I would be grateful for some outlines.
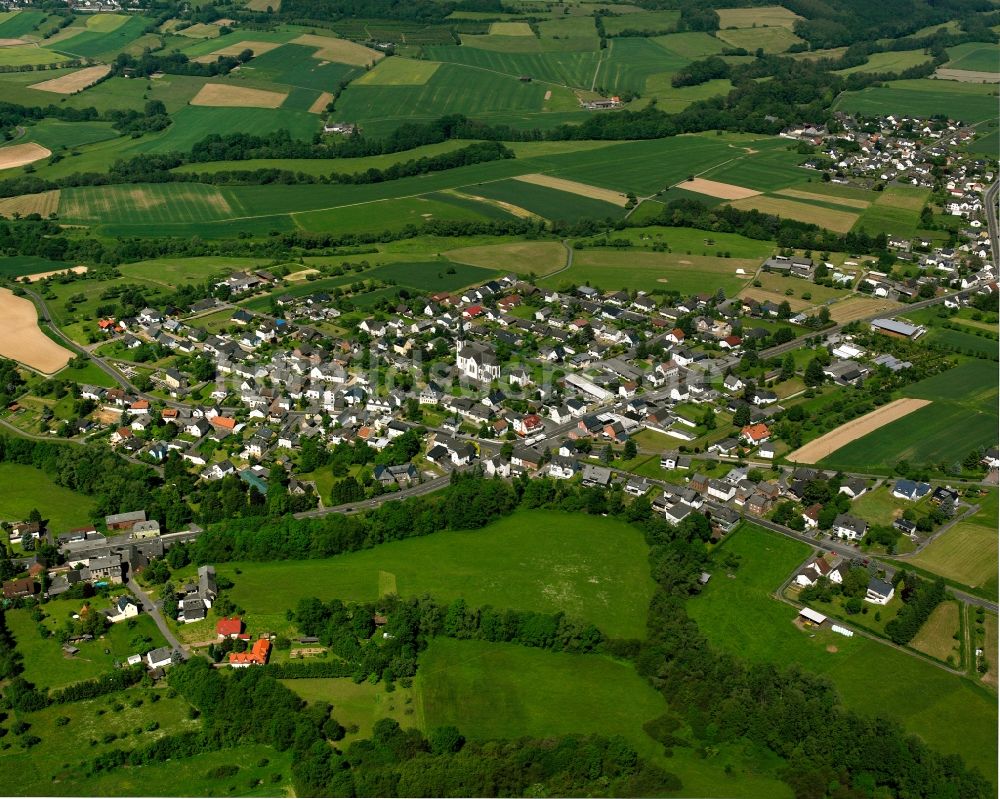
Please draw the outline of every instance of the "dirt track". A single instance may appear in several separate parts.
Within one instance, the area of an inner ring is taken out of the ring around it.
[[[850,421],[793,452],[786,456],[788,460],[795,463],[814,464],[835,451],[857,439],[930,403],[924,399],[903,398],[894,401],[865,415]]]
[[[51,374],[63,368],[74,354],[58,344],[43,333],[39,327],[36,308],[30,300],[16,296],[9,289],[0,289],[0,316],[5,322],[0,328],[0,356],[10,358],[46,374]]]

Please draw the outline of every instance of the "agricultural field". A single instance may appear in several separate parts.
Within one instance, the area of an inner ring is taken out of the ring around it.
[[[199,222],[214,219],[221,219],[234,215],[238,208],[234,209],[228,191],[216,187],[199,184],[176,184],[150,185],[135,184],[112,187],[87,187],[64,189],[61,194],[60,215],[67,222],[79,224],[91,224],[114,220],[126,223],[140,223],[149,221],[174,222]]]
[[[982,503],[979,511],[970,518],[960,522],[936,538],[916,555],[906,560],[916,566],[972,588],[981,588],[995,595],[998,584],[997,558],[1000,551],[996,534],[998,514],[997,490],[992,490]]]
[[[582,218],[619,218],[622,214],[622,208],[617,205],[548,187],[526,183],[516,179],[482,184],[475,187],[476,194],[486,198],[508,203],[550,220],[574,220]]]
[[[73,356],[73,353],[46,335],[39,326],[38,315],[34,303],[24,297],[15,296],[10,289],[0,288],[0,315],[5,321],[0,333],[0,356],[13,359],[45,375],[51,375],[63,368]]]
[[[19,38],[35,30],[47,17],[46,12],[23,9],[21,10],[3,12],[0,16],[0,38],[9,39]]]
[[[857,636],[849,639],[823,629],[804,632],[792,624],[798,611],[770,595],[813,551],[812,547],[746,524],[728,538],[719,551],[741,555],[741,564],[729,580],[719,567],[705,590],[688,604],[689,613],[713,645],[751,662],[793,663],[831,679],[845,705],[858,713],[884,715],[897,721],[941,752],[959,754],[986,776],[996,773],[995,729],[997,722],[995,701],[971,682],[876,641]],[[892,674],[892,680],[872,680],[871,674]]]
[[[653,292],[657,290],[677,291],[683,294],[695,293],[703,289],[709,279],[713,288],[722,289],[730,297],[742,288],[758,265],[756,259],[723,258],[712,256],[689,255],[682,253],[623,252],[619,250],[586,249],[575,253],[572,267],[541,280],[540,285],[556,288],[571,285],[589,285],[608,290],[626,289]],[[742,276],[737,274],[736,270],[742,268],[747,274]]]
[[[835,109],[849,113],[872,115],[892,113],[926,117],[936,114],[946,114],[967,123],[975,123],[994,118],[996,114],[996,87],[992,85],[923,79],[891,81],[883,86],[872,86],[856,92],[845,92],[836,102]]]
[[[803,18],[783,6],[762,6],[749,8],[720,8],[716,10],[719,16],[720,29],[738,28],[783,27],[792,29],[796,21]]]
[[[33,509],[39,510],[47,524],[47,529],[58,535],[68,530],[90,523],[94,503],[92,499],[55,483],[45,472],[30,466],[11,463],[0,463],[0,484],[5,488],[0,494],[0,520],[12,522],[25,521]]]
[[[10,256],[0,258],[0,278],[13,277],[36,274],[44,272],[67,269],[69,265],[57,261],[53,261],[35,256]]]
[[[891,72],[898,73],[910,68],[924,63],[930,60],[930,56],[922,50],[876,52],[869,56],[867,61],[863,64],[841,70],[838,70],[838,74],[849,75],[857,72],[866,73],[886,73]]]
[[[356,81],[357,85],[370,85],[409,86],[423,85],[435,74],[439,66],[436,62],[421,61],[401,58],[392,58],[383,61]]]
[[[762,48],[767,53],[783,53],[790,47],[803,41],[786,27],[759,27],[755,28],[731,29],[719,30],[716,34],[717,38],[734,48],[742,48],[752,52]]]
[[[950,465],[965,458],[972,449],[993,445],[997,418],[997,388],[994,367],[989,363],[972,361],[907,387],[906,396],[929,400],[929,404],[846,445],[820,461],[821,466],[856,471],[888,470],[900,460],[932,466],[943,463]]]
[[[452,202],[446,193],[421,197],[395,199],[295,214],[293,218],[296,224],[306,230],[336,233],[397,231],[409,225],[418,225],[433,220],[480,221],[494,216],[493,209],[486,205],[477,204],[467,207],[460,202]]]
[[[555,242],[518,242],[509,244],[487,245],[455,249],[444,253],[445,257],[463,264],[470,264],[480,267],[524,274],[534,274],[542,276],[566,266],[567,252],[562,244]]]
[[[945,68],[977,72],[986,72],[995,73],[1000,72],[1000,56],[995,45],[981,42],[968,42],[948,49],[949,61],[945,64]]]
[[[962,663],[961,643],[954,637],[960,633],[961,623],[959,601],[946,601],[938,605],[909,645],[913,648],[939,660],[948,662],[958,666]]]
[[[645,543],[636,528],[610,519],[587,518],[554,512],[520,512],[476,532],[442,532],[426,537],[389,543],[373,549],[324,560],[219,565],[218,572],[236,582],[231,596],[256,622],[276,629],[288,626],[283,612],[307,596],[362,601],[375,600],[390,583],[402,597],[430,593],[443,602],[461,596],[472,606],[486,605],[547,612],[562,611],[572,617],[591,621],[607,634],[624,637],[643,637],[647,605],[653,587],[648,572]]]
[[[615,36],[626,30],[652,31],[657,33],[666,34],[675,29],[680,15],[677,10],[653,10],[621,15],[616,17],[605,17],[604,22],[605,31],[610,35]]]
[[[77,57],[94,58],[111,57],[127,48],[141,36],[153,20],[138,15],[124,16],[115,15],[103,16],[96,15],[87,19],[87,29],[72,37],[45,46],[57,53]]]
[[[881,233],[911,239],[916,233],[921,211],[930,196],[930,190],[925,188],[899,185],[891,185],[886,188],[858,219],[854,228],[857,231],[864,230],[872,236]]]
[[[859,218],[857,213],[846,210],[835,210],[831,208],[789,199],[764,196],[756,196],[751,198],[736,200],[729,204],[736,208],[746,210],[755,209],[763,213],[768,213],[791,219],[824,227],[835,232],[845,233],[851,230]]]

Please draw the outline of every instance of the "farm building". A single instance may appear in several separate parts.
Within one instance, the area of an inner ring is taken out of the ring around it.
[[[926,331],[923,327],[914,325],[896,320],[880,318],[872,321],[871,328],[875,332],[890,336],[912,339],[916,339]]]

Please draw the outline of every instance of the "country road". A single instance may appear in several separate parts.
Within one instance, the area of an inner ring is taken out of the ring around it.
[[[1000,264],[1000,226],[998,226],[998,191],[1000,191],[1000,179],[997,179],[986,191],[984,195],[984,202],[987,219],[987,226],[991,245],[993,264]]]
[[[163,615],[160,606],[151,599],[130,575],[127,586],[140,601],[142,607],[153,619],[162,634],[173,650],[179,652],[184,659],[189,659],[190,654],[169,628]]]

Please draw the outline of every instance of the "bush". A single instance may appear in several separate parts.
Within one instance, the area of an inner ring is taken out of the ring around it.
[[[209,770],[206,774],[206,778],[211,779],[223,779],[231,777],[237,774],[239,770],[238,766],[231,764],[224,764]]]

